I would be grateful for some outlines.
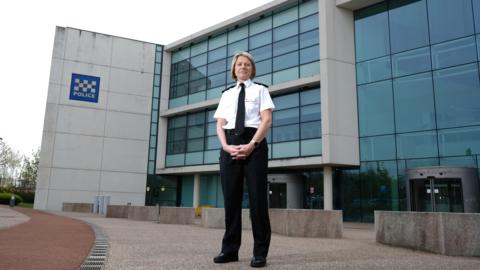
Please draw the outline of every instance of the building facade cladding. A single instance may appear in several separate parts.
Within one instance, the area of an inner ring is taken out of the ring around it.
[[[336,190],[337,207],[344,210],[344,216],[347,220],[372,222],[374,210],[406,210],[406,169],[427,166],[457,166],[479,168],[480,140],[480,83],[479,79],[480,25],[480,0],[419,0],[415,1],[387,1],[355,11],[355,39],[361,164],[359,169],[347,170],[337,169]]]
[[[165,67],[169,66],[167,83],[162,86],[162,108],[159,121],[164,123],[160,130],[166,133],[157,144],[166,148],[158,151],[155,190],[171,189],[170,195],[162,199],[162,193],[152,196],[149,202],[171,205],[196,206],[192,198],[196,185],[200,185],[200,193],[211,192],[209,201],[204,202],[201,195],[198,203],[222,207],[218,172],[218,161],[220,146],[216,137],[215,123],[212,116],[223,90],[234,83],[230,77],[230,61],[236,51],[250,51],[257,63],[257,75],[255,81],[270,85],[270,91],[276,105],[273,115],[273,125],[267,137],[271,172],[280,171],[291,175],[292,179],[300,179],[301,185],[289,185],[299,189],[288,192],[302,194],[303,190],[313,190],[311,196],[298,196],[302,202],[286,204],[308,206],[312,197],[323,198],[323,187],[315,181],[322,182],[322,166],[358,166],[359,162],[357,122],[356,117],[355,69],[353,29],[353,12],[336,8],[334,1],[304,1],[278,0],[271,3],[176,43],[164,47],[170,62],[164,61]],[[327,26],[339,23],[336,31],[329,30]],[[342,46],[331,46],[335,41]],[[334,106],[342,103],[346,106]],[[336,75],[342,73],[342,78]],[[173,194],[178,194],[175,200]]]
[[[70,28],[57,27],[55,38],[40,157],[39,172],[34,207],[38,209],[61,210],[63,202],[93,203],[95,195],[109,195],[111,204],[121,204],[144,205],[147,171],[152,94],[152,82],[154,78],[155,44],[148,43]],[[71,98],[72,93],[77,87],[78,76],[85,79],[92,78],[97,81],[83,89],[83,95],[97,96],[96,103]],[[92,85],[100,86],[92,91]]]

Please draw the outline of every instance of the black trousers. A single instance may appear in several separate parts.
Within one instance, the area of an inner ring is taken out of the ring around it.
[[[220,173],[224,197],[225,217],[225,222],[226,230],[222,242],[222,253],[238,253],[241,243],[241,237],[243,185],[244,177],[246,180],[248,189],[250,208],[250,213],[254,242],[253,255],[267,257],[271,238],[271,230],[268,212],[267,174],[268,162],[268,147],[265,138],[245,160],[233,160],[229,153],[221,150],[220,157]],[[227,143],[233,145],[246,144],[250,142],[256,131],[254,128],[246,128],[243,136],[235,136],[231,130],[226,130]]]

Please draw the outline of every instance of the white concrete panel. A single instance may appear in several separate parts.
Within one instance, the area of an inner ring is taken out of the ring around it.
[[[150,120],[150,116],[148,115],[133,114],[129,113],[116,112],[108,111],[107,113],[105,131],[105,136],[108,137],[144,140],[149,140]]]
[[[109,67],[75,61],[65,60],[63,67],[63,72],[61,84],[67,86],[68,92],[70,89],[70,85],[71,81],[72,73],[77,73],[77,74],[93,76],[100,77],[100,91],[109,89],[110,68]]]
[[[65,51],[66,37],[66,28],[57,26],[55,32],[55,36],[53,49],[52,58],[57,58],[61,59],[64,58]]]
[[[61,84],[63,80],[62,75],[63,77],[63,69],[64,61],[63,59],[53,58],[52,59],[50,68],[50,72],[49,83],[52,84]]]
[[[55,133],[50,132],[46,132],[44,131],[42,135],[42,140],[40,153],[39,166],[42,167],[51,167],[52,165],[52,161],[54,145],[55,137]]]
[[[47,103],[51,103],[58,104],[60,99],[60,94],[62,86],[59,84],[50,83],[49,86],[47,96]]]
[[[133,95],[112,92],[108,92],[108,100],[107,109],[110,110],[129,112],[133,113],[146,114],[150,114],[151,110],[151,102],[152,102],[150,97]]]
[[[44,118],[44,122],[43,131],[46,132],[55,132],[56,130],[57,119],[58,105],[53,103],[47,103],[46,106]]]
[[[324,147],[330,148],[323,152],[328,152],[328,160],[324,163],[335,164],[341,164],[352,165],[356,166],[360,165],[359,148],[359,141],[357,137],[336,136],[332,135],[323,135],[322,140],[327,142]]]
[[[99,194],[97,192],[85,191],[63,190],[54,190],[50,189],[49,192],[47,206],[47,210],[56,211],[62,211],[62,205],[64,202],[69,203],[94,203],[94,197]]]
[[[39,189],[47,189],[49,186],[50,176],[51,168],[49,167],[43,167],[39,166],[38,171],[36,183],[36,188]]]
[[[105,126],[106,111],[102,110],[78,107],[59,105],[58,109],[57,132],[72,133],[85,135],[104,136]]]
[[[153,78],[153,74],[149,73],[143,73],[141,72],[122,69],[112,68],[110,75],[110,90],[114,92],[124,93],[129,94],[151,97],[152,95]]]
[[[67,38],[65,52],[65,59],[100,65],[109,66],[111,62],[112,36],[77,29],[67,28]]]
[[[133,206],[144,206],[145,204],[145,192],[140,193],[126,192],[121,193],[119,192],[102,192],[101,196],[102,195],[106,195],[110,196],[110,205],[128,205],[129,203]]]
[[[105,193],[112,192],[123,192],[127,191],[140,193],[145,192],[147,175],[145,174],[131,173],[102,171],[101,178],[100,190]]]
[[[322,134],[334,134],[358,137],[357,97],[355,75],[355,66],[352,64],[329,60],[322,60],[321,64],[322,76],[322,89],[321,93],[322,109]]]
[[[319,10],[320,30],[320,55],[322,59],[328,58],[355,64],[354,37],[354,29],[353,12],[345,9],[337,8],[334,1],[324,1],[326,0],[320,2]]]
[[[155,46],[154,44],[116,37],[113,37],[112,61],[111,64],[112,66],[126,69],[150,73],[154,73]]]
[[[51,172],[50,185],[50,189],[72,190],[85,191],[92,191],[97,192],[99,187],[100,175],[100,171],[86,170],[63,169],[59,168],[52,168]]]
[[[108,91],[104,90],[100,90],[100,92],[97,103],[78,100],[71,100],[70,97],[70,86],[63,86],[60,90],[60,97],[59,104],[67,105],[71,106],[80,107],[91,108],[105,110],[108,102],[107,103],[108,97]]]
[[[34,205],[34,209],[45,210],[47,205],[48,190],[46,189],[41,189],[37,187],[35,192]]]
[[[52,167],[69,168],[86,169],[99,170],[101,166],[102,150],[103,138],[101,137],[57,133],[55,137],[55,141],[53,161]]]
[[[148,141],[129,140],[123,139],[105,138],[102,165],[102,170],[123,172],[146,173],[147,167],[148,145]]]

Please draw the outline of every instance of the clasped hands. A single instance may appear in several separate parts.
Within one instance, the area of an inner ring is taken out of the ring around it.
[[[232,159],[239,160],[243,160],[247,158],[253,151],[255,147],[255,145],[251,144],[233,145],[228,145],[224,147],[223,146],[223,150],[230,154],[232,158]]]

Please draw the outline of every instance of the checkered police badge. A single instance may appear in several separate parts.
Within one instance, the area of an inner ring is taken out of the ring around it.
[[[98,103],[98,98],[100,87],[100,77],[91,76],[72,73],[70,92],[70,100],[77,100],[91,102]]]

